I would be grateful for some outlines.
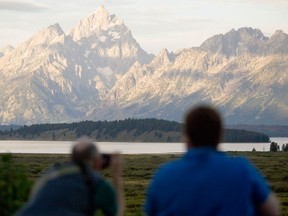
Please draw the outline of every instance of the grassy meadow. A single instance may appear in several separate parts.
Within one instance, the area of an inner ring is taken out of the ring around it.
[[[126,215],[143,215],[143,210],[142,208],[145,198],[146,189],[149,182],[155,171],[160,165],[168,161],[174,160],[180,157],[180,155],[170,154],[161,155],[124,155],[124,164],[125,166],[123,176],[124,190],[126,202]],[[244,156],[251,160],[261,171],[271,185],[273,191],[275,191],[281,202],[281,215],[288,216],[288,152],[230,152],[229,155],[234,156]],[[67,155],[51,155],[47,154],[43,155],[39,154],[13,154],[13,161],[15,166],[18,166],[26,172],[29,178],[33,181],[37,180],[45,169],[52,165],[56,162],[67,161],[69,156]],[[109,178],[109,170],[105,170],[103,174]]]

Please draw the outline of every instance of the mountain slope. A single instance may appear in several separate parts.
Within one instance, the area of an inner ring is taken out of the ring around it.
[[[6,53],[0,59],[0,84],[3,90],[0,96],[0,120],[1,124],[9,124],[13,123],[24,124],[51,122],[68,122],[83,119],[87,113],[98,104],[101,100],[114,85],[120,75],[126,72],[131,65],[136,61],[147,63],[151,60],[152,56],[143,51],[123,22],[113,15],[109,15],[104,7],[100,7],[90,16],[81,20],[68,34],[64,33],[59,24],[55,24],[47,28],[40,31],[12,51]]]
[[[288,124],[288,102],[287,98],[288,86],[288,56],[286,39],[287,35],[281,32],[275,33],[271,38],[267,38],[257,29],[244,28],[230,32],[221,37],[221,43],[218,36],[210,38],[198,48],[185,49],[175,54],[163,50],[154,58],[150,64],[144,66],[136,64],[121,78],[111,90],[102,106],[97,108],[90,118],[95,119],[120,119],[130,117],[153,117],[181,121],[186,110],[194,104],[203,103],[214,104],[223,114],[227,123],[232,124],[238,123],[253,124],[257,123],[266,124]],[[283,38],[282,40],[277,39],[277,44],[270,41],[275,41],[274,37]]]
[[[180,50],[176,54],[164,49],[156,56],[148,54],[144,51],[133,37],[131,32],[121,19],[109,14],[102,5],[95,12],[79,21],[68,33],[64,33],[59,24],[55,24],[37,33],[16,48],[0,49],[0,84],[2,91],[0,95],[0,124],[22,124],[68,122],[84,120],[108,120],[123,119],[131,117],[140,118],[145,118],[149,117],[181,121],[186,110],[193,105],[201,103],[213,104],[222,112],[227,124],[288,124],[288,102],[287,98],[288,86],[288,35],[279,29],[270,38],[263,35],[260,30],[245,27],[209,38],[199,47]]]
[[[14,50],[14,47],[8,44],[9,45],[3,46],[5,47],[0,48],[0,58]]]
[[[70,121],[74,118],[78,118],[81,113],[85,112],[94,105],[98,100],[94,84],[92,83],[95,73],[90,65],[86,63],[84,59],[78,56],[79,46],[70,37],[65,36],[58,23],[39,32],[12,52],[0,59],[0,74],[2,78],[0,82],[4,90],[0,97],[2,102],[0,112],[0,121],[3,123],[11,123],[16,122],[20,124],[26,123],[63,121]]]

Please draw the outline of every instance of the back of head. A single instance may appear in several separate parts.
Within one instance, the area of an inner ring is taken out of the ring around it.
[[[80,138],[73,147],[72,149],[71,160],[76,163],[78,164],[87,165],[92,165],[94,161],[99,153],[96,147],[89,139],[85,138]]]
[[[188,138],[189,144],[195,147],[209,146],[210,147],[216,148],[218,144],[221,140],[222,134],[222,121],[219,113],[214,109],[208,106],[200,106],[190,110],[187,114],[185,120],[184,132],[187,138]]]

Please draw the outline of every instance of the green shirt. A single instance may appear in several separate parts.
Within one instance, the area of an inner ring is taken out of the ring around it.
[[[117,205],[116,194],[114,189],[111,184],[107,181],[105,180],[103,180],[99,182],[96,188],[96,196],[95,198],[96,208],[100,210],[105,214],[103,215],[116,215],[117,213]]]

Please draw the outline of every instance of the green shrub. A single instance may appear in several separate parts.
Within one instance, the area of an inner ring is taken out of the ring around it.
[[[32,183],[26,176],[25,172],[21,166],[15,166],[13,162],[11,154],[2,154],[0,161],[0,211],[2,216],[11,215],[17,211],[23,204],[28,198],[29,192],[31,188]]]

